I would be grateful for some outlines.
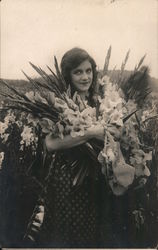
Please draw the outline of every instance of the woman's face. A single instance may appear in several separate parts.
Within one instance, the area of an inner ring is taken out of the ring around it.
[[[91,63],[87,60],[86,60],[83,62],[77,67],[71,70],[70,74],[71,78],[71,82],[76,91],[80,93],[87,92],[89,89],[92,83],[93,79],[93,74],[92,67]]]

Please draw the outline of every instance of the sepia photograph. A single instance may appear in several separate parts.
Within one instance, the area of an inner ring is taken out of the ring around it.
[[[29,248],[51,249],[62,248],[121,249],[158,248],[158,242],[158,59],[158,0],[0,0],[1,15],[0,32],[1,51],[0,60],[0,248]]]

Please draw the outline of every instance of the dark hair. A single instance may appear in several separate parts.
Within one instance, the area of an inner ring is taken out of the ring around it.
[[[89,90],[89,101],[92,102],[93,93],[95,88],[97,76],[96,64],[93,58],[84,50],[76,47],[66,52],[63,56],[61,62],[61,72],[65,80],[67,85],[71,84],[71,79],[70,72],[77,67],[83,62],[86,60],[87,60],[91,63],[93,74],[93,80]]]

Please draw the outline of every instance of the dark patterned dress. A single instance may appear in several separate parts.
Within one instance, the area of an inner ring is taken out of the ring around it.
[[[89,247],[94,248],[102,246],[101,234],[102,222],[102,205],[104,202],[104,198],[106,195],[105,179],[101,172],[100,165],[93,161],[83,149],[81,152],[80,147],[75,147],[72,149],[57,153],[53,165],[47,186],[46,194],[44,200],[46,210],[43,223],[40,234],[38,238],[38,243],[40,247],[54,247],[71,248],[82,247],[86,248]],[[84,169],[92,169],[84,176],[86,176],[78,186],[74,185],[75,177],[81,168]]]

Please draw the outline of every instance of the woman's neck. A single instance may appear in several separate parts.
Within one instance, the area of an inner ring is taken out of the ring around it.
[[[87,99],[89,95],[89,93],[87,92],[78,92],[78,93],[83,101],[87,100]]]

